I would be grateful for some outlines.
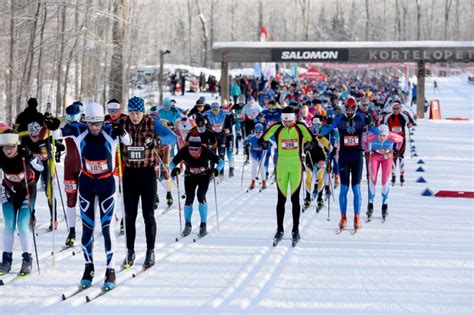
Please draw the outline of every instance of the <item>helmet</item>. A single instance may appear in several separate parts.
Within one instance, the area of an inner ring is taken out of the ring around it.
[[[171,107],[172,104],[170,98],[166,97],[163,101],[163,107]]]
[[[345,106],[347,110],[347,108],[351,108],[355,109],[357,105],[357,102],[355,98],[351,96],[349,97],[345,100]]]
[[[245,101],[245,96],[244,95],[240,95],[237,100],[237,103],[244,103]]]
[[[264,131],[264,127],[261,123],[257,123],[255,126],[255,132],[258,133],[262,133]]]
[[[19,142],[19,136],[16,132],[11,129],[7,129],[1,134],[0,135],[0,146],[7,145],[17,145]]]
[[[219,110],[220,108],[220,104],[216,102],[213,102],[211,105],[211,110]]]
[[[378,126],[379,135],[388,135],[389,131],[389,127],[387,125],[383,124],[382,124]]]
[[[81,116],[81,108],[78,103],[73,103],[73,104],[66,107],[66,114],[65,116],[66,120],[70,122],[75,121],[79,121],[79,120]]]
[[[38,122],[31,122],[33,123],[29,123],[27,127],[28,127],[28,132],[30,136],[38,136],[40,132],[42,127],[41,126]]]
[[[103,106],[97,103],[91,103],[86,106],[85,113],[84,121],[93,123],[94,122],[103,122],[104,120],[104,110]]]
[[[2,133],[6,130],[10,129],[10,127],[6,122],[0,121],[0,133]]]

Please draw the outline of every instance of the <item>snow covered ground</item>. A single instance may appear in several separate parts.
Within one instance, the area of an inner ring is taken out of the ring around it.
[[[217,185],[219,224],[217,228],[213,184],[207,195],[209,206],[209,235],[194,243],[191,238],[178,242],[173,239],[180,233],[177,207],[163,215],[163,205],[156,213],[158,228],[156,247],[157,262],[155,267],[133,278],[144,259],[145,245],[143,222],[140,216],[136,243],[137,265],[117,276],[118,288],[87,304],[84,296],[98,294],[105,268],[102,238],[97,234],[95,248],[96,277],[93,288],[65,301],[61,301],[61,294],[75,288],[83,274],[83,258],[81,254],[72,255],[71,250],[56,255],[56,266],[52,268],[51,251],[53,233],[45,233],[48,215],[43,192],[39,193],[38,220],[41,225],[38,238],[41,267],[40,276],[36,271],[28,277],[0,287],[0,314],[27,313],[87,313],[91,314],[180,313],[316,314],[473,314],[474,280],[473,199],[422,197],[420,192],[427,187],[435,191],[442,189],[474,190],[473,135],[473,104],[474,86],[452,80],[440,83],[440,93],[435,95],[441,102],[443,117],[466,117],[472,120],[465,122],[419,120],[413,137],[418,157],[411,159],[409,149],[406,154],[406,187],[391,187],[389,215],[385,224],[380,223],[380,188],[376,196],[375,219],[370,223],[364,223],[362,228],[354,237],[349,233],[335,234],[339,215],[338,203],[331,200],[330,222],[326,206],[318,215],[313,206],[301,216],[301,242],[293,249],[288,238],[291,227],[291,211],[287,211],[285,239],[275,248],[271,244],[276,224],[275,208],[277,195],[275,185],[260,193],[256,191],[244,192],[250,180],[249,167],[245,168],[243,188],[240,183],[242,155],[236,157],[237,175]],[[118,236],[116,253],[117,267],[125,256],[124,238]],[[66,237],[65,225],[63,221],[56,235],[56,250],[60,249]],[[18,239],[15,244],[13,271],[19,270],[21,251]],[[363,180],[363,205],[367,202],[367,185]],[[199,226],[199,216],[196,210],[193,217],[193,228]],[[415,183],[418,176],[423,176],[428,183]],[[422,173],[414,172],[420,165],[426,170]],[[164,194],[160,185],[160,198],[164,201]],[[185,103],[196,99],[193,94]],[[416,164],[422,158],[425,165]],[[433,90],[427,89],[429,98]]]

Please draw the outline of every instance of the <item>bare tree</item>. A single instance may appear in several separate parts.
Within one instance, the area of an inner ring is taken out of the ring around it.
[[[199,2],[200,1],[196,1],[196,5],[198,12],[198,16],[200,20],[202,28],[202,46],[203,60],[203,67],[207,67],[208,65],[208,59],[209,41],[209,37],[207,23],[206,19],[200,7]]]
[[[444,39],[447,40],[449,32],[448,33],[449,27],[449,19],[450,15],[449,14],[451,9],[452,1],[453,0],[445,0],[445,4],[444,21]]]
[[[124,39],[124,22],[125,10],[128,10],[129,5],[127,0],[116,0],[113,5],[113,12],[114,16],[113,27],[113,52],[111,62],[109,80],[109,91],[111,97],[119,99],[124,104],[124,86],[123,81],[124,65],[123,61]]]
[[[13,99],[14,94],[13,87],[13,83],[15,79],[15,62],[14,58],[15,58],[14,54],[15,48],[15,9],[14,0],[10,0],[10,32],[9,37],[10,35],[9,48],[9,58],[7,74],[6,91],[6,102],[7,106],[6,115],[6,120],[9,124],[13,122],[13,110],[14,106]]]

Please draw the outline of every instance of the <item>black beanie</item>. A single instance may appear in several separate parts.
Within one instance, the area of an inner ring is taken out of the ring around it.
[[[28,103],[28,107],[37,107],[38,105],[37,99],[35,98],[30,98],[27,103]]]

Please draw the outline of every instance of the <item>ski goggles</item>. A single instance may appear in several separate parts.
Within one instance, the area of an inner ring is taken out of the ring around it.
[[[16,148],[16,145],[2,145],[4,146],[0,146],[1,149],[6,150],[12,150]]]
[[[118,109],[108,109],[108,113],[112,116],[114,116],[118,114],[120,110]]]
[[[399,110],[402,108],[398,106],[395,106],[391,109],[395,110]]]

